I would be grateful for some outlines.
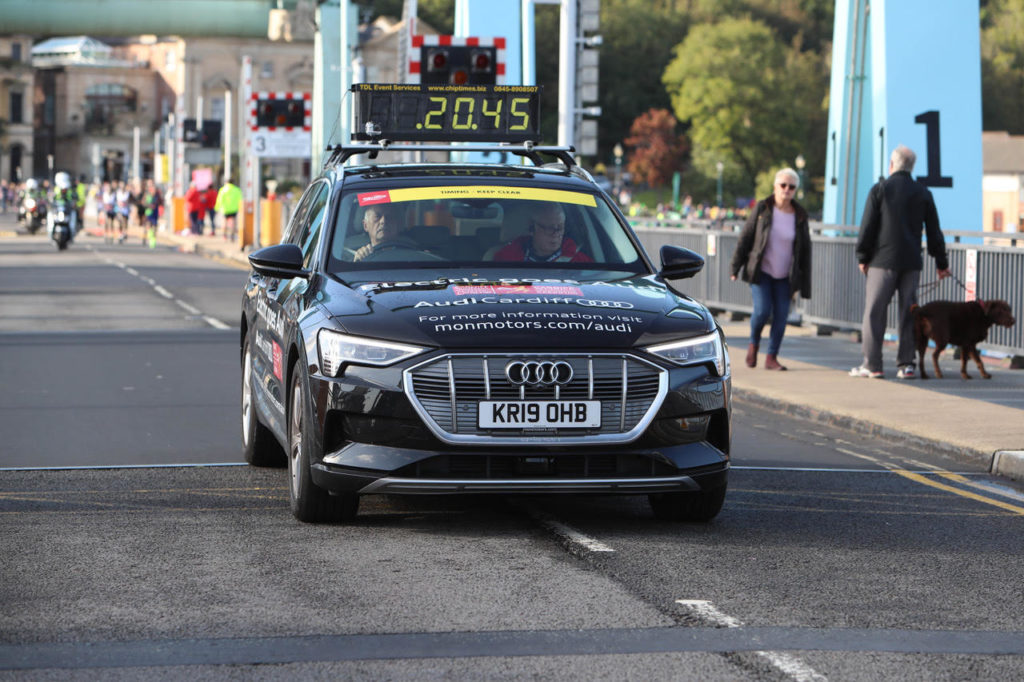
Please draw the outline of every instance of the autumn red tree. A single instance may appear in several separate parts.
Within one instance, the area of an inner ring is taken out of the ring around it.
[[[684,158],[688,150],[688,143],[685,136],[676,133],[677,120],[669,110],[661,108],[653,108],[638,116],[632,123],[629,137],[624,141],[626,146],[632,149],[627,166],[635,181],[642,181],[653,187],[659,187],[667,185],[675,171],[681,171]]]

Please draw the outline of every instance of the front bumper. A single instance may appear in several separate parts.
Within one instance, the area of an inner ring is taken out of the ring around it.
[[[320,441],[315,451],[323,454],[312,464],[313,483],[327,490],[362,494],[557,493],[641,494],[699,490],[724,486],[729,463],[730,417],[730,379],[716,377],[703,367],[668,368],[663,397],[643,431],[622,443],[561,443],[550,437],[544,442],[502,440],[493,444],[482,438],[464,445],[442,441],[427,425],[403,389],[402,368],[350,368],[341,378],[309,377],[315,415],[320,426],[315,435]],[[688,420],[699,424],[696,430],[679,427]]]

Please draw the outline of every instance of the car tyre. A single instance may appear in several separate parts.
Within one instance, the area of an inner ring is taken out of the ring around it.
[[[242,365],[242,399],[241,410],[243,453],[245,461],[250,465],[262,467],[284,467],[287,461],[285,453],[269,429],[261,423],[256,408],[253,393],[253,376],[252,365],[253,361],[250,341],[248,333],[243,343],[244,351]]]
[[[330,493],[316,485],[312,480],[310,467],[312,460],[310,451],[312,447],[311,439],[304,436],[304,427],[308,422],[309,416],[306,409],[306,392],[302,365],[296,361],[292,368],[289,394],[290,398],[288,417],[288,450],[289,494],[292,513],[298,520],[311,523],[326,522],[341,522],[353,520],[358,512],[359,496],[353,492]]]
[[[707,522],[713,519],[719,512],[723,505],[727,487],[724,485],[719,487],[692,492],[682,492],[662,493],[649,495],[649,501],[655,516],[660,520],[690,522]]]

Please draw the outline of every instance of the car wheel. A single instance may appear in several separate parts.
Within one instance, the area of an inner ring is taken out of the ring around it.
[[[253,393],[252,353],[248,334],[244,341],[244,352],[242,365],[241,410],[243,453],[245,461],[250,465],[264,467],[283,467],[286,462],[285,454],[270,430],[260,422],[256,408]]]
[[[726,491],[726,485],[718,487],[694,492],[684,492],[662,493],[649,495],[649,502],[656,517],[661,520],[672,521],[705,522],[712,520],[720,511],[724,502]]]
[[[310,468],[312,442],[305,434],[308,417],[306,410],[306,390],[302,375],[302,365],[296,362],[292,369],[288,426],[289,446],[288,450],[289,494],[292,512],[297,519],[304,522],[338,522],[352,520],[357,514],[359,499],[357,494],[349,492],[331,494],[313,483]]]

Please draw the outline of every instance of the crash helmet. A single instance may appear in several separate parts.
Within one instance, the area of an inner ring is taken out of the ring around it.
[[[70,189],[71,185],[71,178],[69,174],[65,172],[58,172],[54,178],[55,186],[59,189]]]
[[[34,178],[28,178],[25,182],[25,189],[31,191],[35,191],[38,187],[38,181]]]

